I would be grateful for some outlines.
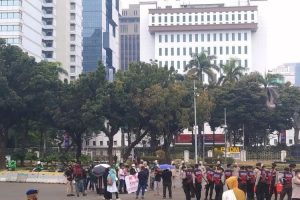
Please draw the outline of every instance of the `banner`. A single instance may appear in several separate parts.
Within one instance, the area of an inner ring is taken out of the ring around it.
[[[130,175],[125,177],[126,188],[128,193],[128,194],[133,193],[135,193],[137,191],[138,187],[138,178],[137,174],[138,176],[137,172],[136,175]]]

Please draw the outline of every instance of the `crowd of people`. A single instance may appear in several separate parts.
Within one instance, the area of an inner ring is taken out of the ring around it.
[[[239,166],[236,164],[223,166],[219,163],[214,166],[204,166],[201,162],[193,166],[187,166],[183,161],[177,169],[174,163],[169,167],[161,168],[157,161],[149,165],[147,162],[142,161],[131,165],[122,164],[107,168],[102,176],[104,199],[109,200],[115,195],[116,199],[120,200],[119,193],[127,193],[125,178],[130,175],[135,176],[138,180],[138,186],[135,192],[137,199],[144,199],[145,192],[149,190],[153,191],[155,196],[160,196],[162,191],[163,199],[169,198],[172,199],[173,195],[172,189],[179,186],[175,184],[180,182],[184,192],[186,200],[190,200],[193,198],[200,200],[202,192],[205,200],[212,200],[214,195],[214,200],[254,200],[256,195],[256,200],[271,200],[272,198],[282,200],[287,196],[288,200],[300,200],[300,170],[296,170],[296,164],[291,164],[282,171],[279,171],[275,163],[269,168],[258,162],[255,167],[251,166]],[[86,190],[95,190],[99,185],[98,177],[92,173],[92,165],[84,170],[78,162],[74,166],[69,166],[65,172],[67,179],[67,196],[74,196],[73,191],[73,181],[75,181],[76,195],[81,195],[86,196]]]

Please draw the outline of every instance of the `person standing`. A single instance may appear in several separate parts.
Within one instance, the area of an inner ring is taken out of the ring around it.
[[[277,165],[274,163],[272,163],[272,170],[271,168],[272,179],[270,187],[270,196],[269,196],[270,198],[268,199],[271,199],[274,193],[275,199],[276,200],[278,199],[278,194],[276,188],[276,186],[278,178],[278,173],[276,167]]]
[[[238,181],[236,176],[232,176],[226,180],[226,183],[228,190],[224,192],[222,196],[222,200],[246,200],[246,196],[244,192],[238,188]]]
[[[209,200],[212,200],[212,198],[214,187],[214,182],[213,180],[214,172],[209,166],[206,172],[206,177],[207,183],[205,187],[205,200],[207,200],[208,199],[208,195],[209,193]]]
[[[256,194],[257,200],[264,200],[266,196],[265,189],[266,191],[266,173],[261,163],[257,163],[256,165],[256,169],[254,171],[256,179],[255,183],[254,190]]]
[[[229,178],[233,175],[232,165],[231,164],[227,164],[227,166],[224,172],[225,180],[227,180]]]
[[[255,174],[253,170],[253,167],[252,166],[248,166],[247,169],[248,180],[247,181],[247,200],[254,200],[254,190],[255,180],[256,182]]]
[[[173,168],[171,169],[172,175],[172,181],[173,187],[175,190],[176,180],[177,174],[176,170],[176,166],[174,162],[172,162],[172,164]]]
[[[215,187],[215,200],[222,200],[223,189],[224,183],[224,169],[220,166],[218,166],[216,171],[214,172],[213,179]]]
[[[67,188],[67,196],[74,196],[73,182],[74,178],[73,177],[73,172],[72,167],[70,164],[66,169],[64,173],[65,178],[66,176],[67,182],[66,184]]]
[[[78,162],[74,165],[73,170],[73,174],[75,181],[75,185],[77,197],[79,197],[79,195],[81,192],[83,196],[87,196],[86,195],[84,187],[84,170],[81,165],[80,162]]]
[[[168,188],[169,197],[171,200],[172,196],[172,171],[171,173],[170,169],[166,169],[162,172],[163,188],[163,199],[167,198],[166,197],[166,191]]]
[[[139,197],[139,194],[141,190],[142,194],[141,199],[144,199],[145,190],[147,186],[148,178],[148,174],[146,170],[145,166],[141,166],[141,169],[139,173],[138,174],[138,178],[139,182],[138,184],[138,188],[136,192],[136,199],[140,198]]]
[[[246,195],[247,189],[247,180],[248,176],[247,171],[246,171],[244,166],[241,166],[239,173],[238,179],[239,183],[239,187]]]
[[[106,168],[104,173],[103,176],[104,193],[104,198],[105,200],[109,200],[111,198],[111,194],[107,191],[108,183],[107,179],[109,174],[109,168]]]
[[[191,193],[193,193],[194,188],[193,186],[194,174],[193,170],[189,169],[188,169],[184,166],[182,166],[182,171],[181,176],[183,189],[185,194],[186,200],[191,200]]]
[[[118,179],[117,178],[115,169],[111,168],[109,171],[109,173],[107,177],[107,190],[110,194],[110,198],[108,199],[112,199],[113,192],[116,196],[116,200],[120,200],[118,194],[118,190],[117,185],[116,183]]]
[[[161,171],[159,167],[155,166],[154,175],[154,185],[155,195],[158,196],[160,195],[160,190],[159,192],[160,188],[161,176]]]
[[[119,191],[120,195],[122,193],[126,193],[126,189],[125,178],[127,172],[126,171],[123,164],[120,164],[120,168],[118,172],[119,182]]]
[[[300,171],[299,169],[295,171],[295,175],[293,179],[292,180],[292,200],[300,200]]]
[[[279,178],[281,182],[283,185],[283,189],[280,195],[280,200],[283,200],[286,194],[288,196],[288,200],[291,200],[292,196],[292,184],[293,174],[290,170],[289,168],[285,168],[283,173],[282,177]]]
[[[203,177],[204,172],[203,174],[203,172],[197,164],[195,165],[194,174],[195,179],[194,182],[195,183],[194,186],[195,190],[196,200],[200,200],[201,198],[202,183]]]

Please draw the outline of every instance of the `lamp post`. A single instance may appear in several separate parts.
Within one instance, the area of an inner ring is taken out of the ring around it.
[[[198,133],[197,135],[198,131],[197,120],[196,105],[196,89],[195,80],[193,81],[194,87],[194,127],[193,131],[194,129],[195,145],[195,162],[198,163],[198,159],[197,144],[197,137]]]

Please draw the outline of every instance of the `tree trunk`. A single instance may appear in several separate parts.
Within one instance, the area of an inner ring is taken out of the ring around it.
[[[169,164],[171,163],[171,159],[170,152],[169,150],[171,141],[168,140],[170,139],[164,139],[164,142],[163,149],[165,153],[165,163]]]
[[[300,129],[298,128],[294,128],[294,141],[295,145],[300,144],[299,141],[299,135]]]
[[[79,135],[76,134],[76,139],[75,138],[76,142],[76,160],[79,161],[80,161],[81,154],[82,148],[82,141],[81,134],[77,134]]]
[[[215,155],[214,151],[215,147],[215,130],[213,130],[213,148],[212,150],[213,154],[213,158]]]
[[[110,166],[111,165],[113,164],[113,135],[109,135],[108,139],[109,139],[108,151],[107,149],[108,152],[108,156]]]
[[[140,143],[143,138],[147,135],[148,131],[146,131],[140,135],[138,136],[140,137],[136,137],[135,140],[136,141],[131,142],[125,150],[124,154],[123,155],[123,162],[126,162],[131,153],[132,149],[138,144]]]
[[[6,153],[6,134],[4,129],[1,130],[0,128],[0,170],[3,169],[7,168],[6,167],[6,157],[5,159]]]

